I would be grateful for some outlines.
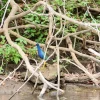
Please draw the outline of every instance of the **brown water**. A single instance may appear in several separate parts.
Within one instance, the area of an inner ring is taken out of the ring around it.
[[[67,84],[65,87],[65,92],[64,94],[60,96],[60,100],[100,100],[100,88],[95,87],[91,86],[81,85],[71,84]],[[23,83],[23,82],[7,81],[6,81],[4,86],[0,86],[0,100],[9,100],[9,99],[14,92],[15,94],[15,92]],[[40,100],[36,97],[38,96],[40,91],[38,89],[32,96],[31,92],[32,93],[33,88],[32,84],[28,83],[19,91],[20,92],[16,94],[11,100]],[[53,91],[49,91],[51,92],[47,92],[44,96],[44,98],[43,96],[44,100],[56,100],[56,96],[54,96],[52,95],[56,92]]]
[[[83,86],[72,85],[68,84],[70,85],[66,86],[66,92],[64,96],[64,97],[68,98],[65,100],[100,100],[100,89],[95,87],[89,86],[86,87],[85,85]]]

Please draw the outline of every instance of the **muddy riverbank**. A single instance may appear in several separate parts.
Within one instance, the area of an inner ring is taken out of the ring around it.
[[[60,96],[60,100],[100,100],[100,87],[96,87],[91,85],[77,84],[72,84],[66,83],[65,88],[64,86],[65,93],[61,95]],[[38,96],[40,92],[40,89],[39,91],[38,86],[37,88],[34,93],[35,94],[32,94],[33,88],[33,84],[29,82],[10,100],[39,100],[38,97]],[[0,87],[0,100],[9,100],[9,99],[12,95],[24,82],[17,82],[14,80],[8,80],[1,86]],[[55,95],[56,91],[54,90],[51,90],[47,91],[43,98],[45,99],[43,100],[56,100],[56,96]]]

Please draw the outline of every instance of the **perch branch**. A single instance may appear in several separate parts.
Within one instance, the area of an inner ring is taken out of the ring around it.
[[[97,59],[92,56],[81,53],[73,49],[63,47],[59,47],[59,50],[64,51],[69,51],[73,52],[78,55],[86,58],[94,60],[96,62],[100,63],[100,60]],[[23,37],[15,32],[11,30],[9,30],[10,33],[15,36],[19,38],[20,38],[20,37],[24,39],[30,44],[36,45],[36,42],[34,42],[28,39]],[[49,46],[50,49],[55,49],[55,46]],[[43,47],[44,45],[45,44],[41,44],[39,45]]]

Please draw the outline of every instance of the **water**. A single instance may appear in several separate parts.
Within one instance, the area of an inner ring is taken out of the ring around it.
[[[98,88],[94,86],[81,85],[73,84],[67,84],[64,89],[65,91],[65,93],[60,96],[60,100],[100,100],[100,88]],[[34,94],[32,94],[33,86],[32,84],[28,83],[10,100],[40,100],[36,97],[39,95],[40,90],[36,90]],[[0,86],[0,100],[8,100],[12,95],[18,88],[19,87],[24,83],[20,82],[22,83],[15,82],[7,81],[4,86]],[[43,96],[44,100],[56,100],[56,96],[53,95],[54,92],[54,95],[56,91],[52,90],[53,91],[48,92]]]

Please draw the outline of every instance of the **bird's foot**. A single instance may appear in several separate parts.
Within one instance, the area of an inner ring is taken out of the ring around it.
[[[41,70],[46,69],[44,68],[48,66],[47,65],[46,62],[44,62],[41,68]]]
[[[45,61],[43,64],[43,68],[48,67],[45,65],[47,65]]]

